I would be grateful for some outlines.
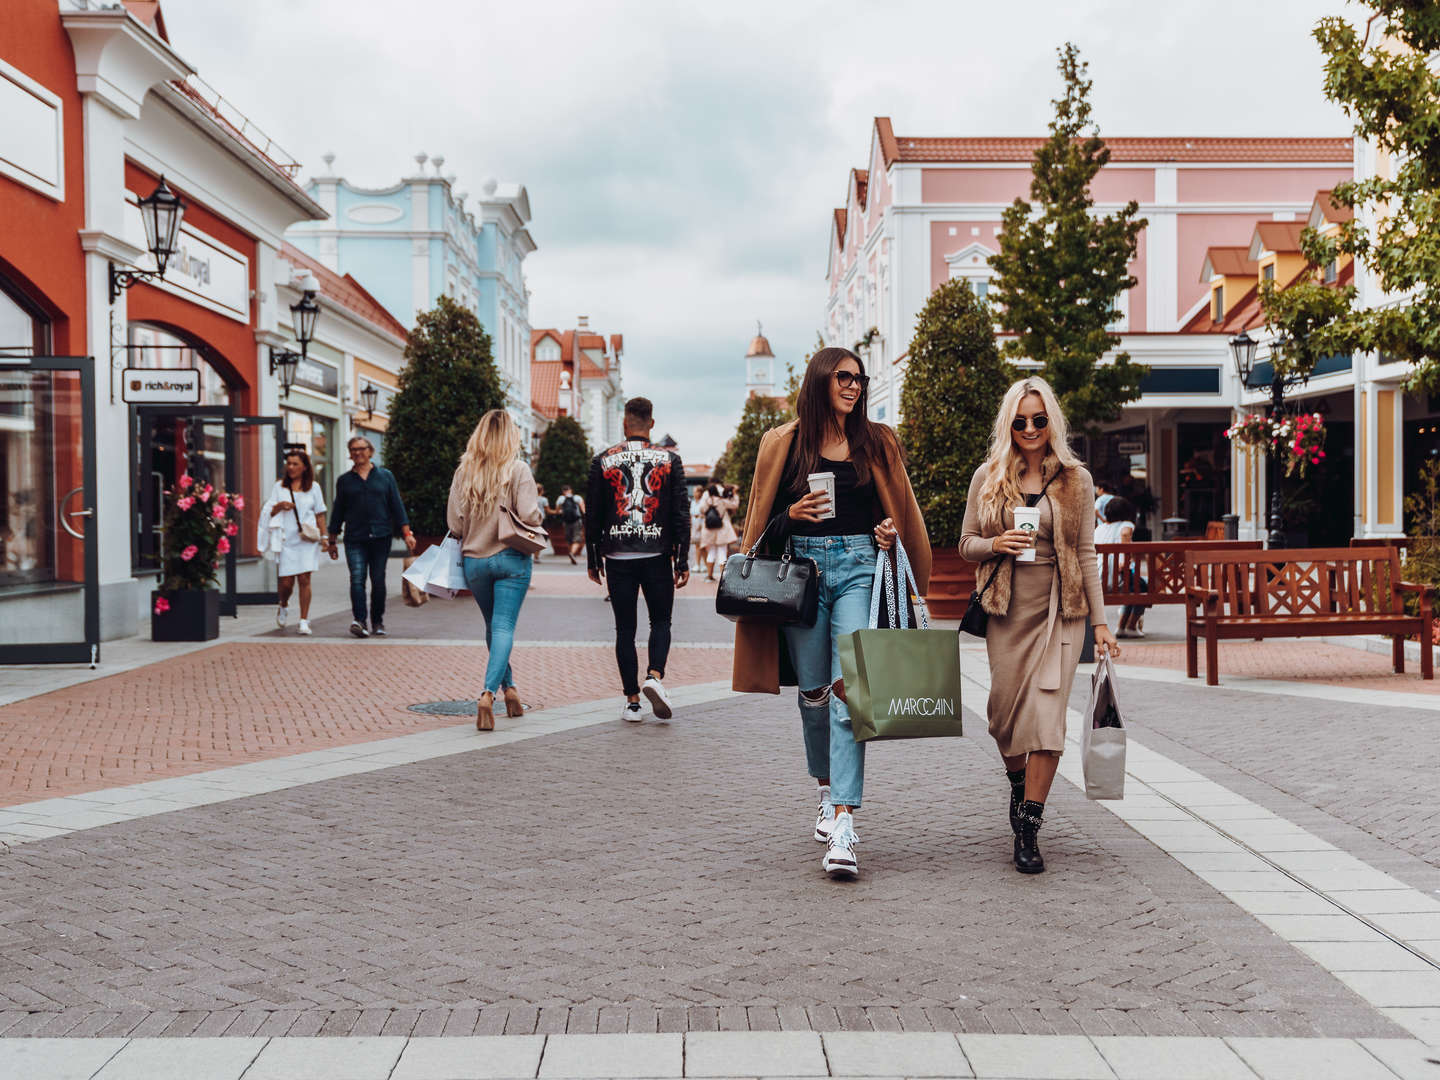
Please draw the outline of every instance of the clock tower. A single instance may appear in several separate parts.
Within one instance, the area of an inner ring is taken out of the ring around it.
[[[776,361],[769,342],[763,335],[761,324],[757,320],[757,333],[750,344],[745,357],[747,398],[751,396],[760,396],[773,397],[777,395],[775,366]]]

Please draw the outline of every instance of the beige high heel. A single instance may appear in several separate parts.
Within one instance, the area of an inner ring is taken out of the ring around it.
[[[479,696],[477,703],[476,731],[494,731],[493,693],[486,691]]]
[[[523,706],[515,687],[505,687],[503,693],[507,717],[523,717]]]

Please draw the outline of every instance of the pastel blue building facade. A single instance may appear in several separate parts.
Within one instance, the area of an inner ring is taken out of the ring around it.
[[[491,337],[493,354],[507,393],[507,405],[530,446],[537,419],[531,402],[529,293],[524,275],[524,258],[537,248],[527,229],[531,217],[527,191],[522,185],[486,180],[477,198],[454,190],[455,177],[441,175],[444,158],[418,154],[416,173],[387,188],[362,188],[333,173],[333,155],[326,155],[326,174],[310,179],[305,190],[330,214],[328,220],[303,223],[285,233],[288,240],[339,274],[350,273],[400,321],[413,328],[417,314],[432,307],[440,295],[447,295],[474,312]],[[427,160],[435,172],[425,172]]]

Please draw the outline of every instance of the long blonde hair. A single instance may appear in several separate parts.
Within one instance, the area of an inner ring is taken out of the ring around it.
[[[995,418],[990,450],[986,462],[987,474],[978,494],[979,512],[982,522],[991,528],[1003,527],[1005,507],[1023,504],[1025,500],[1020,488],[1020,480],[1025,468],[1024,458],[1014,445],[1012,425],[1023,399],[1033,393],[1041,398],[1048,421],[1049,443],[1042,473],[1053,456],[1059,467],[1077,466],[1082,464],[1070,448],[1068,423],[1050,385],[1040,376],[1028,376],[1012,384],[1007,391]]]
[[[507,411],[493,408],[481,417],[470,437],[456,469],[456,479],[461,515],[467,518],[488,516],[495,508],[508,485],[521,445],[521,432]]]

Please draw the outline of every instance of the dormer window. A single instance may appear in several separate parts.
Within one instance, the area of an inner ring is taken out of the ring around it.
[[[1211,310],[1212,322],[1219,323],[1224,317],[1225,312],[1224,301],[1224,285],[1221,283],[1214,286],[1212,290],[1212,308]]]
[[[1337,260],[1333,258],[1325,264],[1323,271],[1323,281],[1327,284],[1332,284],[1336,282],[1338,275]]]
[[[1261,274],[1262,280],[1268,282],[1273,282],[1275,278],[1275,264],[1271,262],[1262,267]]]

